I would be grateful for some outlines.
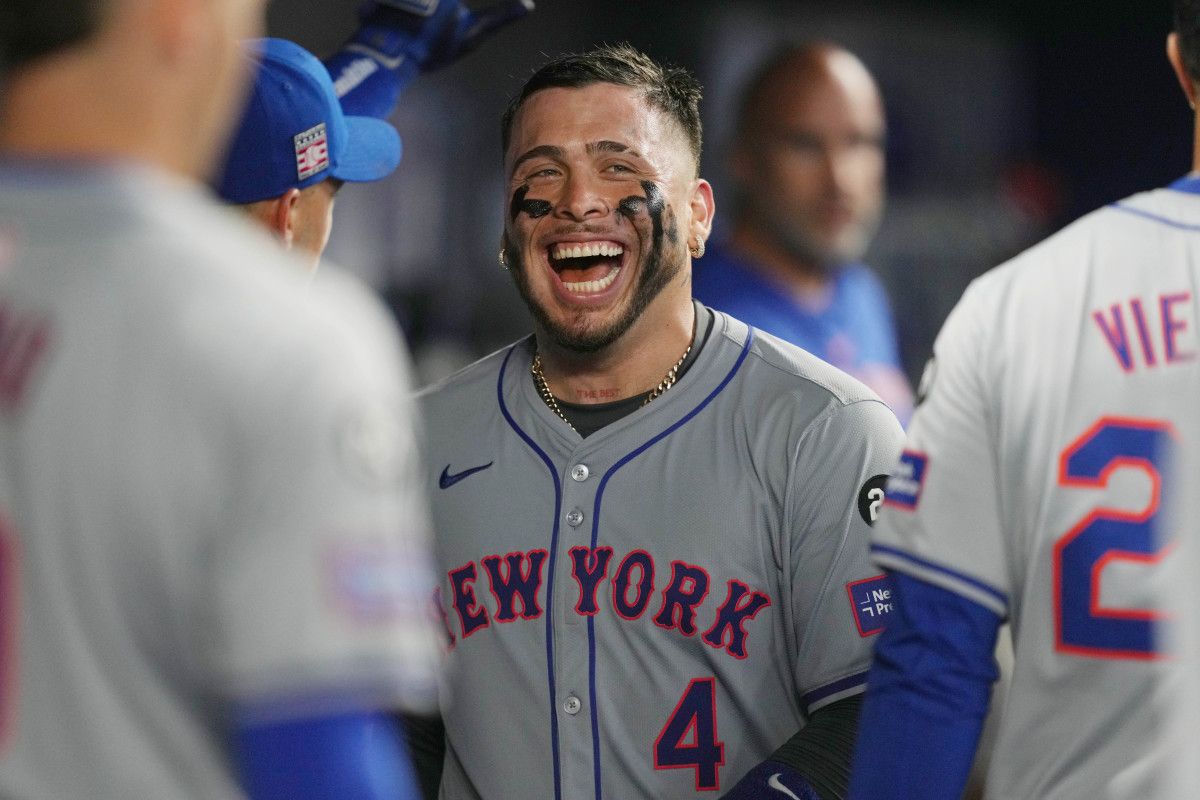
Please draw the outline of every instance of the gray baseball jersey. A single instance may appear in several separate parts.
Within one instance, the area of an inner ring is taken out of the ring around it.
[[[444,708],[448,746],[442,790],[444,798],[683,798],[726,790],[802,726],[811,711],[862,690],[872,640],[890,609],[889,591],[868,561],[868,524],[883,495],[884,472],[898,453],[902,434],[893,414],[863,385],[800,350],[717,312],[711,334],[691,367],[669,392],[583,440],[544,404],[530,377],[532,338],[477,363],[424,394],[430,468],[439,472],[432,503],[443,582],[440,593],[453,646],[448,661],[450,693]]]
[[[1166,549],[1157,534],[1162,499],[1177,487],[1163,466],[1185,420],[1197,416],[1197,288],[1200,281],[1200,199],[1187,184],[1142,194],[1096,212],[972,283],[939,336],[906,444],[875,534],[876,561],[956,592],[1011,620],[1016,664],[988,779],[988,796],[998,798],[1153,798],[1159,728],[1152,697],[1163,668],[1154,625],[1160,613],[1152,577]]]
[[[398,344],[378,306],[359,289],[329,275],[310,283],[273,243],[190,187],[129,166],[24,165],[7,161],[0,170],[0,511],[0,669],[0,795],[9,798],[227,798],[240,796],[229,758],[234,709],[265,715],[304,715],[387,703],[425,707],[434,693],[437,635],[418,599],[431,592],[423,504]]]

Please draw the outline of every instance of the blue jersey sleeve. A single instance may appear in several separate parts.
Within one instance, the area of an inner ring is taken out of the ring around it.
[[[886,365],[897,369],[901,368],[895,330],[895,323],[885,289],[877,276],[866,267],[852,267],[847,270],[847,285],[842,304],[853,310],[860,362]]]
[[[420,798],[397,719],[381,712],[356,712],[333,716],[305,718],[280,722],[260,722],[247,719],[237,724],[234,734],[234,753],[248,800],[328,800],[352,798],[356,800],[416,800]]]
[[[895,608],[877,643],[858,731],[849,795],[852,800],[900,800],[919,797],[925,800],[959,800],[971,767],[998,670],[993,654],[1001,619],[993,611],[954,593],[900,573],[892,573]]]

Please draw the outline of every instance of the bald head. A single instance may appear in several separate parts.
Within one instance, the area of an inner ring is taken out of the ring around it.
[[[860,59],[844,49],[825,42],[781,49],[755,73],[742,96],[735,144],[732,151],[732,173],[739,187],[741,206],[738,225],[786,252],[805,268],[822,272],[862,257],[877,227],[883,200],[883,144],[885,127],[882,101],[875,81]]]
[[[874,79],[863,63],[849,51],[829,43],[813,43],[804,45],[792,45],[779,50],[756,71],[742,94],[738,118],[738,129],[741,136],[755,136],[778,126],[782,107],[790,107],[796,104],[798,97],[806,97],[817,91],[836,91],[847,99],[877,113],[882,124],[882,102]]]

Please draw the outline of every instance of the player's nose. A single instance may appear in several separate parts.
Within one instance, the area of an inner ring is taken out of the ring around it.
[[[612,210],[608,201],[603,195],[599,182],[584,175],[574,173],[565,180],[562,199],[555,207],[555,214],[561,218],[577,221],[583,221],[607,216]]]

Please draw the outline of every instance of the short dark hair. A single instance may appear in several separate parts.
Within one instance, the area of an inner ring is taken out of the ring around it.
[[[85,40],[95,32],[109,0],[4,0],[0,5],[0,75],[8,74],[35,60],[55,53]]]
[[[1195,80],[1200,80],[1200,0],[1174,0],[1174,30],[1178,37],[1179,49],[1183,63],[1189,75]]]
[[[526,82],[517,96],[512,99],[502,118],[502,149],[507,152],[515,118],[526,99],[538,91],[552,87],[579,88],[598,83],[608,83],[640,90],[650,106],[663,112],[678,123],[685,134],[698,171],[702,145],[702,129],[699,111],[702,88],[694,76],[684,68],[660,64],[629,45],[604,45],[584,53],[560,56],[537,70]]]

